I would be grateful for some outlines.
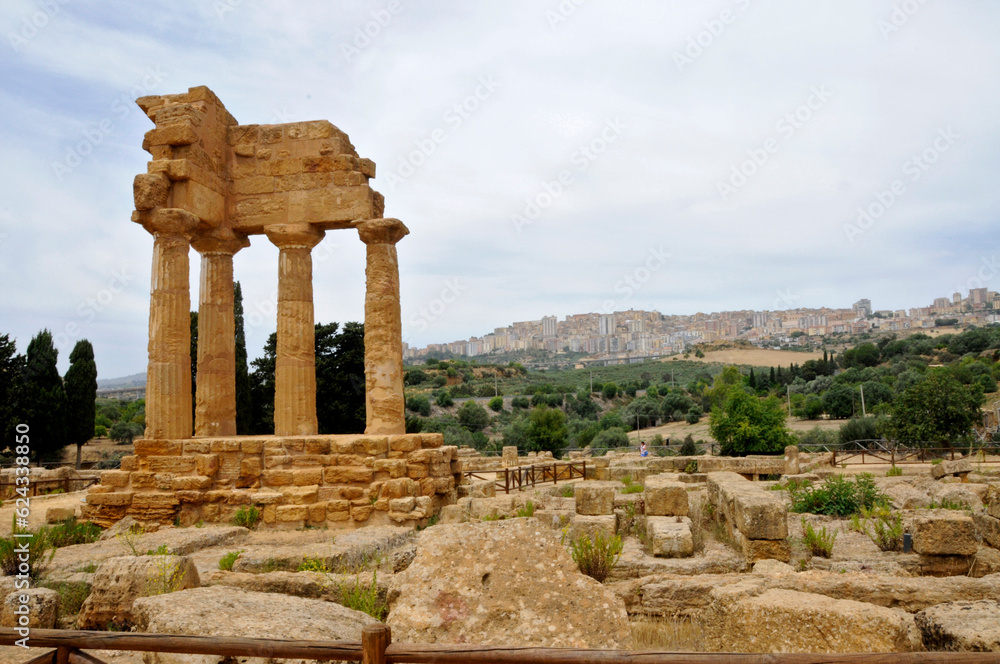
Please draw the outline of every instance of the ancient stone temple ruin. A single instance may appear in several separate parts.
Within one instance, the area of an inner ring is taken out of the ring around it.
[[[438,434],[405,434],[400,303],[396,245],[409,231],[400,220],[382,218],[384,199],[368,185],[376,164],[358,156],[347,135],[326,120],[276,125],[239,125],[209,88],[196,87],[183,94],[143,97],[136,101],[156,126],[146,134],[142,147],[152,155],[147,172],[134,178],[135,221],[154,238],[150,306],[145,436],[117,471],[106,471],[87,496],[86,516],[105,526],[127,515],[142,521],[190,523],[228,521],[242,505],[257,505],[265,523],[295,527],[307,524],[421,523],[455,498],[457,456]],[[358,435],[317,435],[312,250],[328,231],[355,229],[366,246],[365,353],[366,430]],[[236,436],[235,342],[233,256],[249,244],[251,235],[263,235],[279,248],[274,436]],[[201,254],[198,320],[197,394],[191,394],[189,247]]]

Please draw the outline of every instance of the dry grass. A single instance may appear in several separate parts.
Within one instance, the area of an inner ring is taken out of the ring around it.
[[[704,633],[690,618],[651,616],[640,616],[633,618],[630,622],[634,649],[649,651],[700,652],[704,651]]]
[[[789,351],[755,348],[750,349],[736,349],[714,350],[707,351],[704,358],[697,358],[693,353],[686,359],[693,361],[768,367],[775,366],[787,366],[792,363],[801,364],[810,359],[822,359],[822,352]]]

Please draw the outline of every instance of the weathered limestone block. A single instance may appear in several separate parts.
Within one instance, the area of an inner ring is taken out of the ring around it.
[[[613,513],[615,493],[617,486],[614,482],[579,482],[574,487],[574,492],[577,513],[583,515],[608,515]]]
[[[159,456],[180,456],[183,451],[183,441],[174,440],[139,439],[133,442],[135,455],[140,457]]]
[[[847,600],[837,600],[818,595],[788,590],[768,590],[757,596],[749,596],[732,585],[712,592],[713,604],[702,620],[706,650],[716,652],[799,653],[907,652],[921,650],[920,637],[912,617],[904,612]]]
[[[0,617],[0,627],[22,627],[46,629],[55,629],[60,599],[59,593],[54,590],[39,587],[16,590],[6,595],[4,600]],[[20,622],[21,617],[25,619],[24,623]],[[26,605],[26,609],[21,608]]]
[[[772,492],[758,489],[752,492],[742,493],[735,497],[735,524],[748,539],[760,539],[779,540],[787,537],[787,508],[783,500]]]
[[[686,516],[689,510],[687,490],[684,485],[679,482],[673,481],[672,477],[667,475],[651,475],[645,479],[645,514],[653,516]]]
[[[176,477],[171,480],[171,489],[175,491],[199,490],[204,490],[210,488],[212,484],[212,479],[204,476],[196,475],[187,477]]]
[[[973,518],[976,531],[986,544],[996,549],[1000,549],[1000,519],[993,517],[988,514],[978,513],[974,513]]]
[[[975,525],[972,517],[955,510],[920,510],[906,520],[907,529],[913,536],[913,551],[924,555],[951,555],[966,556],[975,554],[978,548]]]
[[[389,593],[390,611],[388,621],[394,640],[401,642],[472,642],[486,645],[597,648],[629,648],[632,644],[624,603],[603,585],[581,574],[556,533],[532,520],[522,518],[492,523],[439,525],[422,532],[412,564],[394,577]],[[531,586],[530,594],[519,590]]]
[[[198,474],[210,477],[214,477],[218,471],[219,467],[219,454],[198,454],[194,456],[195,462],[195,469]]]
[[[374,479],[374,473],[373,469],[361,466],[350,467],[337,465],[339,466],[325,468],[324,473],[324,479],[327,484],[370,484]]]
[[[489,520],[496,519],[502,516],[505,517],[513,516],[514,510],[512,496],[506,495],[493,498],[481,498],[471,500],[469,507],[470,516],[475,519],[484,520]]]
[[[982,498],[988,515],[995,518],[1000,519],[1000,484],[989,484]]]
[[[502,455],[501,466],[504,468],[516,467],[518,464],[518,449],[514,446],[504,446],[502,450]]]
[[[76,511],[74,507],[50,507],[46,509],[46,523],[51,524],[59,523],[75,517],[76,515]]]
[[[150,456],[145,459],[149,471],[156,473],[185,473],[194,472],[196,467],[196,459],[192,457],[174,456]]]
[[[968,457],[952,460],[945,460],[938,464],[931,466],[931,476],[935,479],[940,479],[948,475],[966,475],[972,471],[972,465]]]
[[[102,485],[112,487],[127,487],[129,484],[130,473],[125,471],[115,470],[107,470],[102,471],[100,480]]]
[[[150,556],[129,556],[110,558],[102,562],[95,573],[92,583],[92,590],[82,606],[76,623],[80,629],[106,629],[108,623],[124,625],[133,623],[132,605],[137,598],[150,595],[200,586],[198,573],[192,560],[188,556],[154,555]]]
[[[993,600],[959,601],[940,604],[926,609],[916,614],[915,620],[923,636],[924,643],[928,650],[972,652],[1000,652],[1000,602]]]
[[[292,483],[296,486],[308,486],[322,484],[324,475],[323,468],[318,468],[298,469],[292,470]]]
[[[693,555],[694,549],[690,518],[682,516],[646,516],[647,536],[652,540],[652,552],[653,556],[670,558],[687,557]]]
[[[788,563],[791,559],[791,547],[788,540],[774,540],[750,539],[744,536],[738,529],[732,533],[739,545],[745,559],[750,563],[766,559],[772,559]]]
[[[800,473],[799,454],[798,446],[793,445],[785,447],[784,454],[784,460],[785,464],[784,475],[796,475]]]
[[[617,533],[617,518],[615,514],[605,515],[591,515],[593,516],[575,514],[571,519],[567,532],[567,539],[572,540],[582,537],[587,537],[593,540],[599,531],[606,538],[611,538]]]

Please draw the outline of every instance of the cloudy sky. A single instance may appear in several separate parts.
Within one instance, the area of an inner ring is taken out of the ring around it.
[[[416,345],[466,338],[515,321],[636,307],[668,313],[845,305],[867,296],[876,308],[905,308],[981,284],[998,289],[997,235],[1000,206],[1000,6],[971,0],[688,1],[510,0],[505,2],[174,0],[167,2],[5,0],[0,11],[0,178],[0,332],[16,336],[20,351],[42,327],[55,333],[63,371],[75,340],[90,338],[104,379],[145,370],[151,237],[131,221],[133,176],[146,168],[141,136],[153,126],[132,102],[140,95],[178,93],[198,84],[211,87],[241,124],[327,119],[348,133],[359,153],[379,165],[373,185],[386,196],[386,215],[401,218],[412,232],[399,246],[405,340]],[[324,322],[363,318],[364,251],[355,231],[331,232],[315,252],[316,319]],[[244,286],[249,354],[256,357],[273,328],[278,250],[260,236],[234,259],[236,275]],[[197,301],[197,254],[192,251],[192,300]]]

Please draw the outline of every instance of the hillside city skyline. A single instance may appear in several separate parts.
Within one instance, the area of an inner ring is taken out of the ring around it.
[[[1000,312],[995,312],[994,303],[1000,300],[1000,294],[985,287],[971,288],[966,296],[956,291],[949,297],[935,297],[929,305],[894,310],[874,309],[869,298],[861,298],[849,308],[803,307],[771,311],[741,310],[687,314],[662,314],[658,312],[632,309],[607,313],[568,314],[561,320],[553,314],[537,320],[514,322],[470,339],[430,344],[420,348],[404,343],[404,360],[418,360],[432,353],[449,353],[460,356],[477,357],[496,351],[506,352],[536,349],[552,352],[566,351],[588,353],[594,362],[606,364],[676,354],[697,343],[743,339],[759,345],[790,342],[794,337],[820,337],[829,334],[858,334],[874,330],[890,331],[935,328],[937,319],[956,318],[958,325],[982,325],[1000,322]]]

